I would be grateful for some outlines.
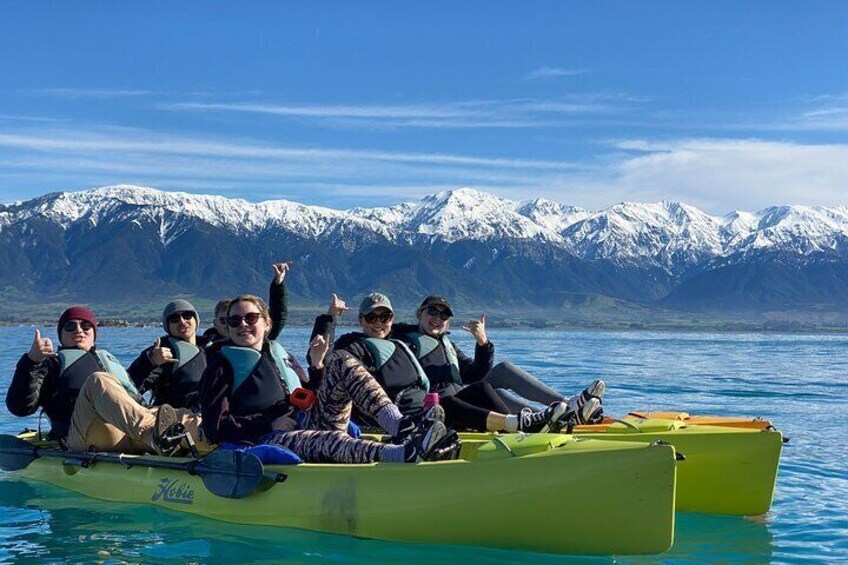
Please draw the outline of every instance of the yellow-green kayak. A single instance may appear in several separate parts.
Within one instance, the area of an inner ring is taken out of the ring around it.
[[[686,458],[678,466],[677,510],[736,515],[758,515],[767,512],[772,502],[783,441],[781,433],[773,429],[763,430],[721,426],[688,425],[682,420],[645,419],[632,417],[624,420],[597,426],[582,426],[575,429],[573,437],[620,442],[665,442],[674,446]],[[460,434],[464,440],[482,440],[490,438],[493,434]]]
[[[474,545],[552,553],[587,554],[645,554],[665,551],[673,543],[676,466],[673,446],[634,442],[596,441],[559,434],[537,434],[468,441],[460,460],[414,464],[306,464],[265,467],[263,476],[285,478],[283,482],[263,478],[258,487],[242,498],[221,498],[207,490],[208,484],[185,471],[146,467],[141,462],[158,458],[125,456],[122,464],[101,461],[87,467],[74,461],[41,456],[16,472],[28,479],[49,483],[95,498],[119,502],[150,504],[230,522],[288,527],[396,541]]]

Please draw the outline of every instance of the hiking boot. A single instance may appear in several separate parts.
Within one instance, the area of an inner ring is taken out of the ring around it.
[[[163,404],[158,408],[153,429],[153,446],[157,454],[168,457],[176,455],[181,450],[181,440],[185,437],[186,433],[184,427],[179,423],[177,415],[173,407],[167,404]]]
[[[393,442],[398,444],[403,443],[406,438],[425,422],[439,422],[444,423],[445,419],[445,412],[442,406],[438,405],[433,405],[424,411],[413,415],[405,416],[400,421],[397,434],[392,438]]]
[[[518,431],[528,433],[543,433],[547,432],[566,414],[568,407],[565,402],[558,401],[553,403],[544,410],[534,412],[528,408],[522,409],[518,416]]]
[[[409,435],[403,443],[404,447],[404,458],[405,462],[412,463],[435,460],[434,458],[438,455],[437,448],[448,433],[443,423],[438,421],[424,421],[422,425]]]

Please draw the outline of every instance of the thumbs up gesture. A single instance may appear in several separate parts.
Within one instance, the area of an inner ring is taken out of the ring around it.
[[[52,342],[49,338],[41,338],[40,330],[36,329],[31,347],[27,355],[34,363],[41,363],[48,357],[55,355]]]
[[[484,312],[478,319],[469,321],[466,325],[462,326],[462,329],[472,334],[476,340],[478,345],[482,346],[489,342],[486,333],[486,315]]]
[[[149,358],[155,365],[160,366],[166,364],[177,362],[169,348],[161,346],[161,338],[156,338],[152,348],[149,353]]]

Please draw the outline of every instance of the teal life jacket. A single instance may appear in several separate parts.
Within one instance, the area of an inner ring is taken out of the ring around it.
[[[438,393],[451,385],[462,385],[459,363],[455,347],[447,336],[437,338],[418,332],[411,332],[406,335],[410,347],[430,381],[430,389]]]
[[[58,355],[60,362],[60,379],[68,390],[78,393],[88,376],[95,372],[104,371],[113,375],[124,388],[133,396],[138,397],[138,391],[124,368],[114,356],[106,350],[96,349],[92,352],[73,348],[59,350]]]
[[[233,390],[239,388],[250,375],[259,363],[263,352],[252,348],[229,345],[221,348],[221,352],[231,365],[234,375]],[[300,379],[297,373],[290,364],[288,354],[284,347],[275,341],[268,341],[269,351],[286,387],[290,393],[301,386]]]
[[[361,339],[375,361],[375,372],[374,376],[394,401],[395,393],[411,386],[420,385],[425,391],[429,390],[430,383],[428,377],[415,356],[406,344],[398,340],[367,337]]]

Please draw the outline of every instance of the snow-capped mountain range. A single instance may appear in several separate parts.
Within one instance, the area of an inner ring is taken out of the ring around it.
[[[30,285],[44,293],[78,289],[55,265],[44,265],[45,253],[73,271],[89,272],[92,278],[112,278],[112,270],[131,256],[141,261],[139,277],[162,292],[198,292],[190,285],[210,283],[213,295],[233,286],[214,267],[249,256],[257,263],[250,279],[260,280],[260,260],[273,260],[272,243],[285,245],[286,256],[302,262],[317,261],[316,271],[335,285],[350,285],[348,292],[362,292],[369,285],[411,296],[432,291],[456,292],[469,301],[509,300],[511,289],[524,294],[516,303],[543,306],[553,293],[592,293],[645,304],[665,300],[667,305],[692,308],[685,286],[718,272],[738,273],[740,266],[769,265],[785,275],[787,268],[809,280],[808,269],[826,266],[831,288],[825,302],[842,299],[838,287],[848,258],[848,207],[775,206],[756,212],[735,211],[717,218],[680,202],[620,203],[600,211],[591,211],[546,200],[513,201],[468,188],[442,192],[392,207],[341,211],[283,200],[252,203],[244,200],[157,190],[123,185],[78,192],[49,194],[30,201],[0,206],[0,239],[5,250],[0,255],[0,284]],[[768,291],[775,281],[754,283],[748,270],[735,284],[737,296],[728,302],[726,293],[716,297],[716,305],[735,307],[749,295],[773,307]],[[293,281],[293,290],[310,298],[326,288],[303,272],[299,281]],[[784,288],[776,302],[793,308],[801,297],[816,294],[809,288],[786,293]],[[366,258],[373,273],[361,274]],[[218,255],[231,248],[232,258]]]

